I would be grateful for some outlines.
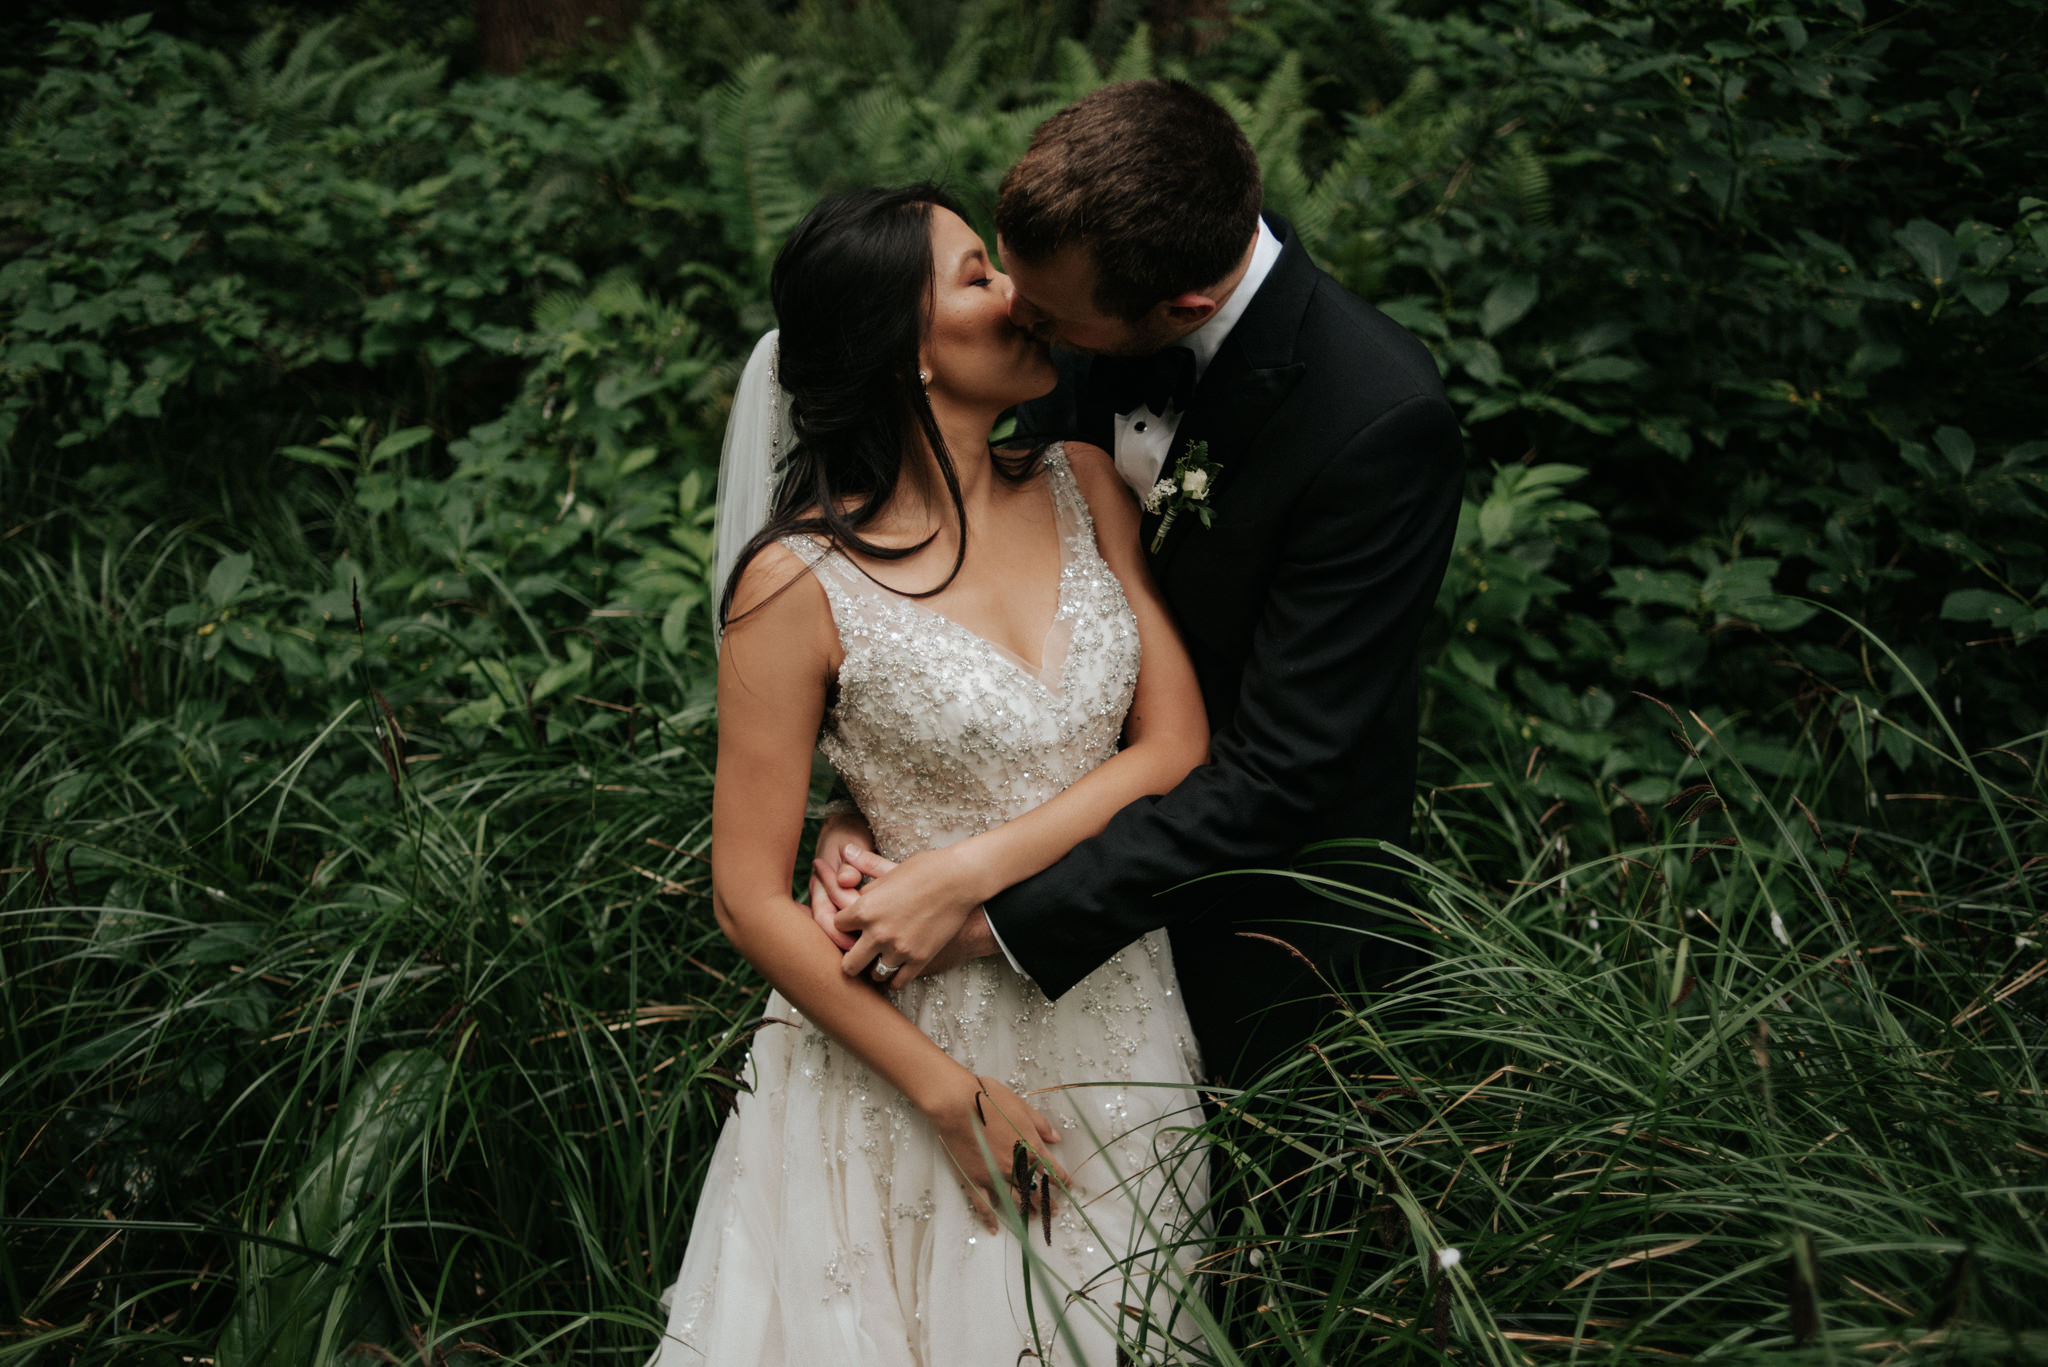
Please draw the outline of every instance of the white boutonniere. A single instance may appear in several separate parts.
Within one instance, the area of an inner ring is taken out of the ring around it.
[[[1142,501],[1146,513],[1164,513],[1150,543],[1150,552],[1157,553],[1179,514],[1186,509],[1193,509],[1205,528],[1212,524],[1214,510],[1207,500],[1214,478],[1223,467],[1209,458],[1207,443],[1190,441],[1168,475],[1154,484]]]

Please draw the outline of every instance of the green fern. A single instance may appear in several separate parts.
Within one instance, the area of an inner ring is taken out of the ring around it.
[[[1210,91],[1243,128],[1261,164],[1267,205],[1293,220],[1300,232],[1319,237],[1327,223],[1321,204],[1313,197],[1311,179],[1302,157],[1302,137],[1313,115],[1306,99],[1307,89],[1299,54],[1287,53],[1249,102],[1220,85]]]
[[[815,199],[815,187],[804,183],[796,168],[791,146],[798,132],[812,123],[813,103],[801,89],[784,87],[782,61],[765,52],[749,60],[733,78],[708,96],[704,148],[715,207],[730,245],[750,255],[763,275],[781,239]]]
[[[221,101],[269,138],[298,139],[355,113],[360,102],[377,90],[384,105],[392,104],[395,91],[390,86],[365,88],[373,76],[399,65],[404,54],[387,52],[343,66],[332,37],[344,18],[338,17],[305,32],[279,61],[285,28],[278,24],[252,38],[235,58],[210,50],[199,50],[203,78]],[[413,58],[413,65],[392,73],[400,92],[418,95],[439,85],[446,69],[444,61]]]
[[[1135,26],[1108,73],[1108,83],[1116,83],[1135,80],[1154,79],[1158,75],[1148,25],[1141,23]]]
[[[1055,45],[1053,86],[1065,103],[1080,98],[1104,84],[1104,78],[1095,56],[1088,47],[1068,37]]]
[[[1518,221],[1532,225],[1547,225],[1552,219],[1553,198],[1550,173],[1545,159],[1535,151],[1527,137],[1516,135],[1503,140],[1489,169],[1492,186],[1497,193],[1514,204]]]

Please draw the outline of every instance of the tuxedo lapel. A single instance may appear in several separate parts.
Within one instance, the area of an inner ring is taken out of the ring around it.
[[[1308,365],[1295,354],[1297,335],[1318,272],[1287,222],[1270,214],[1266,220],[1281,244],[1281,255],[1204,373],[1187,414],[1178,427],[1163,473],[1194,443],[1208,442],[1210,459],[1221,467],[1210,496],[1218,518],[1228,515],[1215,490],[1228,491],[1244,479],[1258,477],[1257,464],[1286,455],[1257,449],[1256,436],[1305,373]],[[1179,519],[1153,558],[1154,569],[1163,571],[1185,537],[1187,519]],[[1143,521],[1143,535],[1148,548],[1162,514],[1149,514]]]
[[[1255,437],[1306,369],[1298,363],[1255,370],[1245,363],[1242,352],[1227,341],[1205,376],[1190,411],[1178,428],[1161,477],[1169,477],[1176,461],[1195,444],[1208,443],[1210,460],[1220,467],[1207,493],[1218,517],[1227,516],[1224,506],[1238,481],[1257,477]],[[1201,527],[1198,518],[1179,518],[1152,558],[1155,569],[1163,571],[1192,528]],[[1147,514],[1142,525],[1143,541],[1149,548],[1163,513]]]

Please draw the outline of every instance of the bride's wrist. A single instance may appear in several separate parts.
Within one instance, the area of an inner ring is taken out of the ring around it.
[[[906,1095],[916,1109],[928,1119],[935,1121],[954,1114],[964,1106],[971,1105],[971,1099],[980,1089],[979,1080],[970,1070],[949,1058],[947,1064],[921,1074],[906,1091]]]
[[[976,835],[944,849],[949,865],[948,887],[952,904],[968,907],[970,914],[1003,888],[1004,884],[996,880],[996,875],[985,835]]]

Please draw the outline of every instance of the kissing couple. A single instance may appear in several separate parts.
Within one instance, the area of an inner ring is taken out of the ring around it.
[[[1366,917],[1280,876],[1204,876],[1287,866],[1300,846],[1326,838],[1407,837],[1418,740],[1418,641],[1448,558],[1461,492],[1460,434],[1431,357],[1416,339],[1318,269],[1284,220],[1263,213],[1257,158],[1227,111],[1188,84],[1145,80],[1105,87],[1047,119],[1003,184],[995,217],[1002,272],[954,202],[934,186],[852,192],[822,201],[792,232],[771,273],[778,328],[756,349],[734,401],[720,494],[719,743],[713,818],[713,900],[721,927],[775,989],[735,1108],[714,1151],[656,1364],[903,1367],[1170,1360],[1189,1323],[1208,1181],[1206,1154],[1183,1139],[1202,1119],[1198,1079],[1250,1077],[1297,1052],[1329,1006],[1328,985],[1372,984],[1400,967]],[[790,897],[815,749],[823,751],[858,810],[826,821],[807,908]],[[1024,438],[996,449],[989,435],[1012,407]]]

